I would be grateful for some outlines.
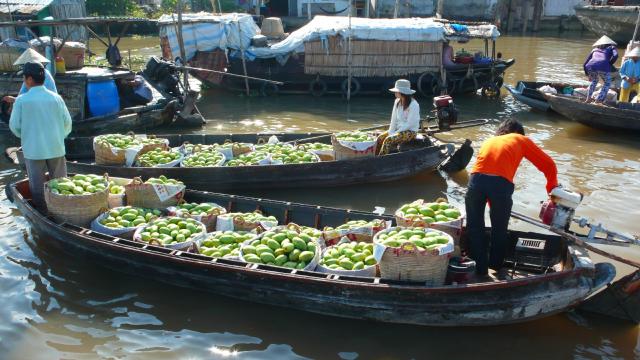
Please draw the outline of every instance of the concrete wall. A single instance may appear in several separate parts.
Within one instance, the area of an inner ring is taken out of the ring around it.
[[[400,0],[399,2],[398,17],[429,17],[434,15],[437,0]],[[377,16],[382,18],[387,17],[392,17],[394,12],[396,0],[376,0],[371,2],[374,4],[375,14],[371,14],[371,18]]]
[[[543,16],[547,17],[568,16],[574,16],[575,14],[574,8],[578,5],[583,4],[588,2],[584,0],[544,0],[544,7]]]
[[[438,0],[437,12],[442,15],[443,18],[458,20],[470,20],[477,21],[481,20],[488,21],[493,21],[495,18],[498,0]]]

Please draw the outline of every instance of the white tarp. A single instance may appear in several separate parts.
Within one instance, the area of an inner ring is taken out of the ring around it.
[[[185,48],[187,48],[187,59],[191,58],[196,50],[207,51],[217,48],[239,49],[238,31],[235,19],[240,19],[243,45],[249,59],[257,58],[284,58],[293,52],[304,53],[304,43],[318,39],[323,40],[330,36],[340,35],[346,38],[351,33],[352,39],[368,40],[411,41],[425,41],[432,42],[466,37],[497,38],[500,34],[494,25],[467,26],[438,22],[431,18],[372,19],[368,18],[351,18],[351,31],[349,27],[349,18],[341,16],[316,16],[308,24],[293,32],[285,39],[268,47],[249,47],[250,40],[254,35],[259,34],[259,30],[249,15],[231,14],[216,16],[201,13],[199,14],[185,15],[184,36]],[[180,53],[175,32],[175,26],[163,26],[173,23],[175,18],[164,14],[160,19],[161,33],[166,30],[173,54]]]

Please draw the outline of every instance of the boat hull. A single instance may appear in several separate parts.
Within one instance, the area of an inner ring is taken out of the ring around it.
[[[581,267],[582,262],[575,259],[577,266],[569,271],[534,276],[523,279],[471,285],[460,285],[429,288],[417,283],[404,283],[372,278],[342,277],[312,272],[292,270],[265,265],[250,264],[229,260],[214,260],[210,258],[97,234],[75,227],[56,224],[36,211],[13,184],[8,191],[18,208],[38,233],[47,238],[48,244],[55,245],[73,256],[79,256],[100,265],[125,273],[144,276],[173,285],[193,288],[223,296],[259,303],[339,317],[393,323],[435,326],[481,326],[506,324],[529,321],[565,311],[576,305],[613,278],[616,272],[605,266],[606,276],[598,277],[598,267]],[[17,186],[28,187],[25,181]]]
[[[514,87],[507,85],[504,86],[514,98],[520,102],[536,110],[545,112],[550,110],[550,106],[546,100],[541,100],[532,98],[524,95]]]
[[[640,111],[628,110],[592,104],[588,104],[583,101],[564,96],[545,95],[552,109],[558,113],[569,119],[594,128],[610,130],[627,131],[632,131],[636,132],[640,131]]]
[[[575,8],[577,18],[587,29],[599,36],[606,35],[618,43],[618,45],[623,46],[632,39],[638,14],[637,6],[585,6]]]

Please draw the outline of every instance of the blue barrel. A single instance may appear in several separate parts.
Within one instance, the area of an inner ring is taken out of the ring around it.
[[[115,80],[105,80],[103,81],[92,81],[87,83],[87,98],[89,110],[92,117],[114,114],[120,110],[120,102],[117,88]]]

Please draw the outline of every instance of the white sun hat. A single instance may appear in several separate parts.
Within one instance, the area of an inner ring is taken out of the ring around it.
[[[640,57],[640,48],[637,47],[633,49],[632,50],[625,53],[625,57]]]
[[[604,35],[591,46],[594,47],[595,47],[603,45],[617,45],[617,43],[606,35]]]
[[[394,88],[389,89],[389,91],[394,92],[398,92],[407,95],[413,95],[416,91],[412,89],[411,88],[411,84],[409,80],[404,79],[400,79],[395,82],[395,84]]]
[[[33,49],[29,48],[23,52],[13,64],[14,65],[23,65],[29,62],[37,62],[42,64],[51,62],[46,58]]]

